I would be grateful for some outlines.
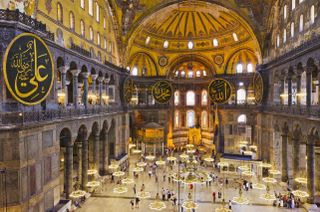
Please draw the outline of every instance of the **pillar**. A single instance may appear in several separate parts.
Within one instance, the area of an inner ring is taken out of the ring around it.
[[[280,95],[285,94],[284,93],[284,89],[285,85],[284,87],[285,82],[284,79],[281,79],[280,82]],[[280,96],[280,101],[281,105],[284,105],[284,97],[282,97]]]
[[[88,182],[88,172],[87,174],[88,168],[88,139],[86,138],[85,137],[82,141],[82,189],[85,190],[86,190],[86,185]]]
[[[96,74],[92,74],[91,76],[92,82],[92,86],[91,90],[93,95],[97,94],[96,93],[96,82],[98,75]]]
[[[98,83],[99,91],[99,104],[102,105],[103,104],[102,95],[103,94],[102,91],[102,85],[104,78],[105,77],[99,77],[98,80],[99,85]]]
[[[65,180],[65,186],[66,198],[69,199],[69,195],[72,193],[73,189],[73,146],[68,146],[66,147],[65,160],[65,171],[66,175]]]
[[[77,148],[78,158],[78,168],[77,172],[78,171],[77,175],[78,177],[78,188],[79,190],[81,186],[82,176],[82,164],[83,160],[82,155],[82,144],[81,142],[77,142],[76,144]]]
[[[297,96],[297,105],[300,106],[301,102],[301,75],[298,75],[297,78],[297,94],[300,94],[298,95]]]
[[[282,142],[282,181],[285,182],[288,180],[288,162],[287,155],[288,137],[288,127],[289,126],[285,125],[282,131],[282,136],[281,134]]]
[[[309,197],[308,202],[310,203],[314,203],[315,189],[315,151],[314,147],[315,137],[311,135],[308,136],[308,137],[306,149],[307,157],[307,191],[310,196]]]
[[[100,138],[99,134],[95,134],[93,137],[93,143],[94,147],[92,148],[94,148],[93,152],[94,156],[93,155],[94,159],[95,169],[98,170],[99,170],[99,166],[100,156],[99,158],[100,149],[99,144],[100,146]]]
[[[90,74],[87,72],[83,72],[85,73],[82,73],[84,84],[84,89],[83,98],[83,102],[86,110],[88,107],[88,78]]]
[[[312,88],[312,75],[311,71],[307,71],[306,74],[306,81],[307,79],[306,86],[306,94],[307,92],[306,96],[307,94],[306,99],[306,103],[307,107],[310,107],[311,106],[311,102]]]
[[[109,86],[110,78],[106,78],[104,79],[105,87],[105,93],[107,97],[109,97],[108,84]]]
[[[63,66],[65,67],[61,67],[59,68],[61,75],[61,85],[62,91],[64,94],[65,95],[64,100],[64,106],[66,106],[68,101],[68,95],[67,97],[68,93],[66,80],[66,76],[67,70],[70,68],[68,67]]]
[[[80,70],[74,69],[76,70],[71,70],[71,72],[73,76],[73,103],[75,108],[78,108],[78,76],[80,72]]]
[[[108,133],[106,129],[104,129],[102,133],[103,133],[102,148],[102,158],[101,156],[102,162],[101,160],[102,166],[102,173],[106,174],[108,170]]]
[[[293,145],[293,178],[295,178],[299,177],[299,172],[300,162],[299,164],[300,158],[300,150],[299,152],[300,146],[300,135],[299,135],[292,137]],[[295,181],[294,187],[297,189],[298,184]]]
[[[288,80],[288,106],[291,106],[292,104],[292,79],[290,75],[287,80]]]

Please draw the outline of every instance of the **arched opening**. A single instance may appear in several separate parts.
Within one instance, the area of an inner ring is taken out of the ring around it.
[[[108,159],[110,164],[110,161],[115,159],[116,157],[116,123],[114,119],[113,119],[111,123],[108,135],[109,136],[108,141],[109,142],[108,147],[109,152],[108,153]]]
[[[186,105],[189,106],[194,106],[195,104],[195,95],[194,91],[188,91],[186,94]]]
[[[77,69],[77,65],[76,63],[72,61],[69,66],[70,68],[68,72],[67,70],[67,82],[66,82],[68,94],[67,97],[68,95],[68,104],[72,104],[74,103],[73,96],[74,96],[73,91],[74,87],[73,82],[74,84],[73,79],[73,75],[71,71],[72,71]]]
[[[73,191],[73,181],[72,177],[73,173],[73,150],[71,138],[71,132],[68,128],[64,128],[60,133],[59,139],[60,141],[60,145],[59,166],[59,171],[60,177],[59,175],[61,189],[60,187],[60,195],[66,197],[64,198],[69,198],[70,193]],[[52,164],[50,160],[48,164]]]

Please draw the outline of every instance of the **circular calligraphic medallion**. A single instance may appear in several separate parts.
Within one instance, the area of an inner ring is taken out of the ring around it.
[[[253,82],[252,82],[254,93],[255,102],[258,104],[261,103],[261,102],[263,98],[263,79],[260,73],[258,72],[256,72],[253,77]]]
[[[215,78],[210,84],[208,88],[208,94],[210,98],[214,103],[218,104],[222,104],[227,102],[231,96],[232,88],[231,84],[226,80],[221,78]]]
[[[137,90],[136,86],[134,82],[131,78],[127,78],[124,83],[124,87],[123,89],[124,95],[123,93],[124,97],[124,98],[127,103],[130,103],[131,100],[133,95],[136,91]]]
[[[158,81],[153,85],[152,90],[153,96],[156,102],[164,104],[165,103],[169,102],[170,98],[171,99],[173,91],[172,87],[170,83],[166,81]]]
[[[166,56],[163,56],[159,57],[159,58],[158,62],[161,67],[163,67],[167,65],[168,63],[168,58]]]
[[[220,65],[224,62],[224,60],[223,55],[216,55],[214,58],[214,60],[215,64]]]
[[[35,35],[30,33],[23,33],[14,38],[9,45],[6,50],[3,61],[3,72],[6,85],[11,95],[19,102],[26,105],[35,105],[41,103],[47,97],[51,90],[54,78],[54,65],[51,54],[48,47],[42,39]]]

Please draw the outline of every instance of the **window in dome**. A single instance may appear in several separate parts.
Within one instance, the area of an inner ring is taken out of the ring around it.
[[[194,44],[192,43],[194,42],[190,41],[188,43],[188,49],[191,49],[189,50],[193,49]]]
[[[97,36],[97,43],[100,47],[101,41],[100,38],[101,40],[100,34],[98,31]]]
[[[244,125],[247,121],[247,118],[245,114],[241,114],[241,116],[240,114],[237,120],[238,123],[244,123]]]
[[[106,17],[104,17],[103,21],[104,29],[106,29]]]
[[[131,74],[133,76],[137,76],[138,74],[138,68],[137,67],[133,67]]]
[[[150,37],[148,36],[146,39],[145,44],[148,45],[150,41]]]
[[[236,73],[242,73],[243,71],[243,65],[239,63],[236,67]]]
[[[285,20],[287,17],[287,5],[284,5],[283,10],[283,16]]]
[[[294,10],[296,6],[296,0],[292,0],[292,5],[291,3],[292,8],[291,6],[292,10]]]
[[[85,0],[80,0],[80,6],[83,10],[85,7]]]
[[[195,95],[194,91],[188,91],[186,95],[186,100],[187,104],[185,105],[190,106],[194,106],[195,104]]]
[[[164,48],[168,48],[169,46],[169,41],[165,40],[167,41],[164,41],[163,46]]]
[[[98,3],[98,2],[95,3],[96,7],[96,21],[99,22],[100,22],[100,7]]]
[[[314,5],[312,5],[310,11],[310,21],[312,25],[315,21],[315,9]]]
[[[189,71],[188,73],[188,77],[191,78],[193,78],[194,72],[193,71]]]
[[[247,71],[248,73],[252,73],[253,71],[253,66],[250,62],[247,66]]]
[[[295,37],[294,36],[294,22],[292,22],[291,25],[291,38]]]
[[[217,39],[213,39],[213,46],[216,47],[218,46],[218,40]]]
[[[194,127],[195,123],[195,112],[193,110],[189,110],[188,112],[187,110],[187,127],[192,128],[190,127]]]
[[[180,92],[179,91],[175,91],[174,96],[174,105],[176,105],[176,106],[180,104]]]
[[[237,41],[235,42],[239,41],[238,38],[237,34],[235,33],[233,33],[233,37],[234,41]]]
[[[89,29],[90,36],[90,40],[93,41],[94,39],[93,35],[94,36],[93,28],[91,26]]]
[[[300,15],[299,27],[299,31],[302,32],[304,28],[304,25],[303,14]]]
[[[181,71],[181,77],[185,77],[185,71]]]
[[[277,48],[278,47],[280,46],[280,35],[278,33],[276,41]]]
[[[246,98],[246,93],[245,89],[241,88],[242,89],[238,89],[237,92],[237,104],[245,104]]]
[[[57,5],[57,18],[58,22],[64,23],[63,22],[63,8],[61,4],[59,2]]]
[[[207,73],[204,69],[203,72],[203,76],[207,76]]]
[[[75,20],[73,12],[70,12],[69,17],[70,25],[70,29],[73,30],[75,29]]]
[[[205,104],[206,106],[208,102],[208,98],[207,91],[205,90],[203,90],[201,94],[201,105],[205,106]]]
[[[83,36],[85,36],[85,25],[82,19],[80,22],[80,28],[82,37]]]
[[[93,0],[88,0],[89,9],[88,13],[89,11],[89,15],[93,16]]]
[[[196,77],[201,77],[201,71],[199,70],[197,71],[196,72]]]
[[[176,71],[175,73],[175,77],[178,77],[179,75],[179,71]]]
[[[284,29],[283,34],[283,43],[286,43],[286,29]]]
[[[107,49],[107,41],[105,37],[104,40],[104,49]]]

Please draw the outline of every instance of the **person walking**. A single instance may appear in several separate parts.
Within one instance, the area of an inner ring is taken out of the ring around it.
[[[212,196],[213,200],[213,203],[217,202],[216,201],[216,194],[213,190]]]
[[[140,200],[137,196],[135,199],[135,202],[136,208],[139,208],[139,204]]]
[[[134,195],[136,195],[136,184],[134,184],[133,189]]]
[[[132,199],[130,202],[132,210],[134,209],[134,201]]]
[[[233,209],[232,208],[231,200],[230,199],[228,205],[229,203],[229,210]]]

